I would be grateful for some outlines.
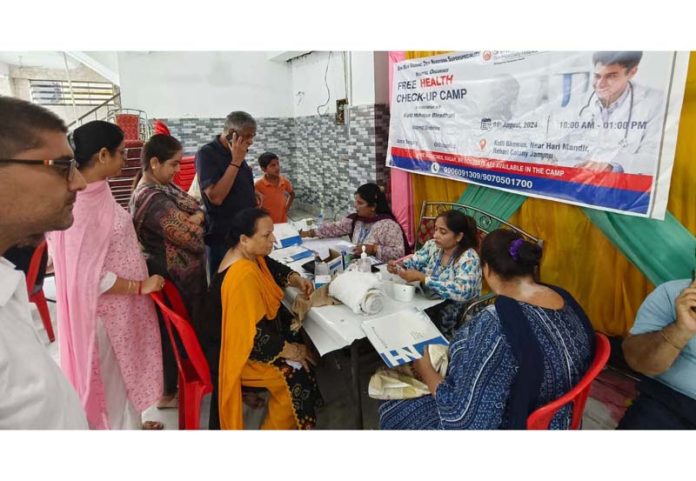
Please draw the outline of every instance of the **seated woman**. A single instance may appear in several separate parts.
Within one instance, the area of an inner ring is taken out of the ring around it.
[[[428,355],[414,362],[414,369],[433,395],[409,400],[384,402],[379,408],[380,426],[384,429],[525,429],[527,416],[536,409],[556,399],[574,387],[589,368],[594,354],[594,332],[584,312],[572,296],[562,289],[537,283],[533,276],[541,258],[541,248],[535,244],[525,241],[514,231],[499,229],[485,237],[481,251],[484,275],[489,286],[498,296],[495,306],[490,306],[457,331],[449,347],[449,365],[446,377],[442,378],[432,367]],[[567,429],[570,422],[570,408],[563,408],[551,423],[551,429]]]
[[[267,416],[261,429],[312,429],[316,423],[315,408],[321,400],[311,366],[317,362],[297,332],[293,332],[290,326],[293,316],[280,304],[283,297],[282,285],[297,286],[307,297],[312,291],[311,283],[287,267],[281,268],[275,263],[273,272],[269,268],[270,259],[266,257],[272,250],[274,240],[272,219],[264,210],[253,207],[239,212],[235,217],[227,240],[230,248],[221,262],[218,272],[211,281],[211,309],[217,309],[222,323],[219,348],[219,366],[218,403],[220,425],[222,429],[243,429],[242,408],[242,387],[265,388],[270,394]],[[209,325],[206,336],[210,361],[212,367],[216,365],[214,343],[216,325]],[[211,408],[211,426],[216,415]]]
[[[390,260],[387,266],[388,272],[398,275],[408,282],[419,281],[426,289],[430,290],[446,301],[425,310],[441,332],[449,338],[469,301],[481,294],[482,278],[479,257],[475,249],[478,244],[476,221],[459,210],[449,210],[439,215],[436,220],[432,239],[428,241],[410,258],[400,264]]]
[[[144,254],[150,274],[158,274],[172,281],[179,291],[194,326],[199,329],[201,310],[207,290],[203,221],[204,216],[199,203],[171,181],[179,170],[183,149],[181,143],[171,135],[157,134],[149,139],[143,147],[142,160],[142,170],[136,177],[129,207],[137,235]],[[176,362],[164,324],[160,320],[164,374],[164,395],[157,407],[175,407],[178,375]]]
[[[401,227],[396,220],[388,205],[386,197],[377,184],[369,183],[360,186],[354,194],[356,212],[337,222],[324,224],[315,229],[300,232],[302,237],[317,237],[322,238],[349,235],[352,243],[356,245],[354,254],[359,255],[362,251],[362,246],[365,246],[366,253],[384,262],[404,256],[408,245],[406,238]]]
[[[162,359],[160,335],[155,308],[147,294],[163,289],[164,279],[158,275],[149,276],[130,215],[115,201],[106,178],[119,175],[124,163],[124,133],[117,125],[102,121],[93,121],[78,127],[72,134],[73,150],[78,167],[87,184],[86,190],[78,192],[73,211],[74,223],[68,230],[48,233],[48,243],[55,270],[58,333],[61,367],[78,394],[85,409],[90,429],[140,429],[141,413],[162,396]],[[147,429],[163,429],[162,423],[147,422],[141,426]]]

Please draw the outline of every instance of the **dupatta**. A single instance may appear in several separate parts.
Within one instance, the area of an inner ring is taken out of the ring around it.
[[[109,295],[100,300],[99,284],[107,255],[111,247],[118,207],[106,181],[90,183],[84,191],[78,193],[73,211],[75,222],[68,230],[49,233],[48,240],[53,257],[55,273],[61,368],[79,395],[91,427],[97,429],[109,429],[105,388],[102,380],[96,331],[96,323],[101,311],[105,328],[117,359],[129,399],[137,411],[142,411],[158,399],[162,391],[162,373],[161,346],[156,315],[151,300],[145,296]],[[127,241],[117,247],[133,258],[125,261],[117,274],[132,279],[143,280],[147,278],[147,269],[135,239],[131,246]]]
[[[221,429],[243,429],[241,381],[242,370],[247,363],[253,346],[257,323],[264,318],[271,319],[276,317],[284,294],[273,278],[263,257],[258,257],[256,262],[242,258],[231,265],[226,274],[221,287],[222,311],[222,335],[219,368],[219,408]]]

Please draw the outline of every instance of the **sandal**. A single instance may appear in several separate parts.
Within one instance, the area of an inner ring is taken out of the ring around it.
[[[178,408],[178,392],[172,395],[164,396],[157,402],[156,407],[158,409],[163,409]]]
[[[160,422],[156,421],[144,421],[142,424],[142,429],[145,430],[163,430],[164,428],[164,424]]]

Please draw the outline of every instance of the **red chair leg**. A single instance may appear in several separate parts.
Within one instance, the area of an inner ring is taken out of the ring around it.
[[[186,413],[188,401],[187,397],[188,398],[186,390],[186,385],[181,375],[180,377],[179,375],[178,398],[179,429],[184,430],[189,429],[187,425]]]
[[[43,290],[40,290],[32,296],[32,302],[36,305],[38,310],[45,329],[47,333],[50,342],[55,342],[55,337],[49,311],[46,299],[44,295]]]

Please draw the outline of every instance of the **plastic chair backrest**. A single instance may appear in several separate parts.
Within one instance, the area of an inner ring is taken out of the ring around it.
[[[136,140],[140,139],[140,116],[136,114],[129,114],[121,113],[115,115],[115,123],[124,131],[124,140]]]
[[[546,405],[539,408],[529,415],[527,419],[527,429],[532,430],[547,430],[554,416],[561,408],[570,403],[573,403],[570,429],[579,429],[580,427],[585,406],[589,393],[591,384],[603,369],[607,362],[611,351],[610,344],[606,336],[600,333],[596,333],[595,337],[596,341],[594,358],[587,372],[580,380],[576,386],[567,393],[556,400]]]
[[[183,376],[185,382],[201,381],[206,387],[206,392],[212,392],[212,384],[209,366],[196,334],[188,319],[188,315],[177,289],[172,283],[166,280],[163,292],[154,292],[149,295],[157,305],[162,313],[179,371]],[[198,379],[188,379],[188,372],[184,367],[173,331],[171,326],[175,328],[186,352],[190,363]]]
[[[196,173],[195,160],[195,156],[182,157],[179,171],[174,175],[173,182],[184,191],[188,191],[194,178]]]
[[[42,258],[43,257],[47,247],[47,242],[44,238],[37,246],[32,255],[26,278],[27,289],[30,297],[32,294],[36,285],[40,283],[38,276],[40,270]]]

